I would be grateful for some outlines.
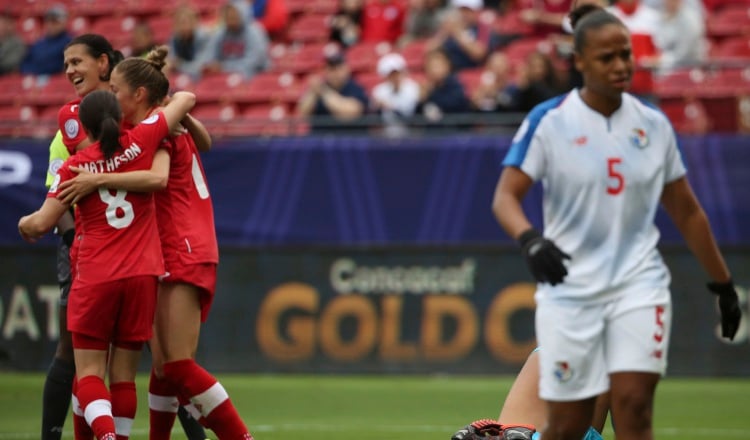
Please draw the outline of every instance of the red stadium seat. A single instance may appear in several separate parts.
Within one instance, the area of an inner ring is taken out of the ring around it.
[[[391,51],[391,45],[386,42],[377,42],[375,43],[359,43],[347,49],[346,54],[347,63],[353,72],[375,71],[377,63],[381,56]]]
[[[291,46],[285,46],[282,55],[273,57],[272,66],[272,71],[281,72],[292,72],[296,74],[310,73],[322,67],[324,63],[324,50],[332,43],[322,42]]]
[[[327,40],[330,32],[329,27],[331,16],[327,14],[306,14],[298,18],[291,23],[288,33],[288,38],[292,41],[305,43],[306,42],[319,42]]]
[[[204,76],[201,80],[197,82],[194,91],[197,97],[200,102],[233,102],[233,95],[238,90],[245,80],[241,74],[235,73],[216,73],[210,75]]]
[[[261,103],[265,104],[275,100],[280,99],[285,89],[293,86],[299,80],[291,73],[287,72],[281,73],[267,72],[256,75],[246,82],[243,85],[237,92],[235,98],[236,102],[244,104],[257,104]]]
[[[24,105],[22,106],[0,106],[0,137],[24,137],[33,135],[34,127],[39,125],[35,123],[36,112],[33,107]]]
[[[27,93],[27,90],[34,86],[35,81],[32,76],[26,76],[16,73],[0,76],[0,106],[4,106],[14,104],[22,101],[23,96]]]
[[[47,77],[40,76],[36,78],[34,87],[29,88],[23,98],[23,102],[28,105],[40,106],[61,105],[77,97],[75,91],[65,75],[61,74]]]
[[[30,44],[36,41],[42,34],[42,28],[41,21],[37,17],[31,16],[24,17],[20,17],[16,22],[17,26],[17,31],[22,40],[27,44]]]
[[[407,66],[410,70],[417,71],[422,71],[423,68],[427,42],[426,40],[415,40],[406,44],[401,50],[401,54],[404,58],[406,60]]]
[[[745,4],[739,4],[725,6],[714,13],[708,15],[706,22],[706,32],[709,37],[714,38],[720,38],[747,34],[750,30],[750,6]]]
[[[494,30],[499,34],[504,35],[531,35],[534,30],[533,26],[520,19],[520,10],[511,10],[501,15],[496,15],[493,26]]]
[[[173,33],[173,18],[168,15],[162,16],[149,17],[147,20],[148,26],[152,29],[155,41],[159,44],[168,44],[169,41]]]
[[[503,49],[503,50],[511,64],[516,65],[525,61],[530,54],[536,51],[548,54],[552,48],[547,40],[535,38],[524,38],[513,41]]]
[[[235,105],[229,104],[200,104],[191,111],[191,115],[201,121],[208,131],[213,136],[220,137],[225,135],[226,125],[235,119],[239,113]]]
[[[368,95],[372,93],[373,88],[378,84],[384,81],[384,78],[380,76],[377,72],[363,72],[356,75],[355,78],[358,83],[366,89]]]
[[[695,91],[697,85],[707,80],[707,74],[702,70],[698,68],[692,69],[681,69],[668,74],[654,77],[654,91],[657,96],[663,99],[676,98],[682,98],[686,93],[686,91]]]
[[[702,134],[707,132],[710,128],[711,123],[704,106],[697,100],[691,100],[687,101],[681,100],[672,100],[660,104],[661,109],[670,120],[674,128],[678,133],[687,134]]]
[[[465,94],[470,97],[471,95],[479,85],[482,79],[482,76],[484,72],[484,68],[478,68],[474,69],[468,69],[458,72],[458,78],[465,90]]]
[[[750,60],[750,36],[738,36],[736,37],[730,37],[716,44],[711,53],[711,60],[724,64],[742,64],[747,65]]]
[[[288,119],[290,116],[285,106],[277,104],[267,104],[265,105],[253,106],[243,113],[242,122],[234,127],[230,125],[228,135],[233,136],[253,135],[272,136],[282,136],[290,134],[291,127]]]

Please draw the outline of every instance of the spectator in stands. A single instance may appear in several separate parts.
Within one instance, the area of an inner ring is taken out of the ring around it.
[[[10,73],[18,71],[26,49],[23,41],[16,32],[15,27],[15,19],[11,16],[4,13],[0,13],[0,75],[4,75]]]
[[[361,27],[362,31],[360,40],[364,42],[387,42],[393,44],[399,39],[403,32],[406,13],[405,8],[401,0],[370,0],[366,2],[361,19]]]
[[[357,125],[368,107],[368,101],[365,89],[352,78],[350,69],[341,50],[338,49],[326,52],[323,76],[314,75],[310,80],[308,89],[299,100],[297,110],[298,115],[304,117],[314,116],[311,122],[311,131],[318,132],[345,131],[363,127]]]
[[[189,75],[194,79],[199,79],[203,66],[207,61],[209,46],[212,34],[200,26],[198,11],[190,5],[181,5],[175,11],[173,17],[173,34],[169,42],[170,68],[175,71]]]
[[[659,22],[655,36],[655,42],[661,51],[659,56],[654,61],[659,73],[667,73],[677,68],[699,65],[705,61],[707,52],[707,46],[704,21],[700,10],[691,6],[684,0],[664,0]]]
[[[63,72],[64,47],[72,40],[72,36],[67,32],[68,14],[67,10],[62,4],[56,4],[47,10],[44,15],[44,35],[29,47],[21,64],[20,71],[25,74],[42,75],[49,75]]]
[[[518,109],[524,112],[528,112],[535,106],[540,103],[558,95],[564,91],[563,82],[559,80],[559,75],[555,69],[551,59],[548,55],[536,51],[529,54],[525,63],[521,64],[517,81],[518,93]]]
[[[372,108],[381,115],[385,134],[390,137],[402,136],[408,133],[407,126],[408,122],[414,114],[420,98],[420,88],[417,82],[409,78],[405,59],[397,53],[389,53],[380,58],[377,65],[377,72],[385,80],[373,87],[372,96]]]
[[[478,67],[483,64],[488,54],[501,45],[499,37],[492,29],[491,24],[480,21],[479,14],[483,6],[482,0],[451,0],[452,10],[448,11],[442,18],[438,32],[430,41],[427,46],[428,52],[439,48],[446,53],[454,70]]]
[[[512,66],[506,55],[499,51],[495,51],[488,59],[478,85],[471,97],[472,103],[474,109],[482,112],[503,112],[518,111],[519,90],[512,77]]]
[[[289,19],[289,11],[285,0],[246,0],[240,4],[246,9],[246,17],[248,17],[248,21],[256,20],[265,30],[270,37],[281,36],[286,29]]]
[[[649,100],[653,100],[653,77],[651,69],[655,68],[654,61],[660,55],[654,40],[659,24],[659,12],[653,8],[644,4],[639,0],[618,0],[607,10],[621,20],[631,33],[632,49],[636,64],[636,68],[632,78],[629,92]]]
[[[534,31],[532,36],[539,37],[544,37],[562,32],[562,23],[570,10],[573,3],[573,0],[551,0],[533,1],[524,1],[520,14],[520,18],[525,22],[533,26]]]
[[[463,86],[452,69],[451,62],[446,53],[441,50],[434,50],[427,53],[424,68],[426,76],[421,88],[419,111],[429,122],[437,122],[443,119],[443,114],[469,112],[471,108]]]
[[[270,64],[270,60],[268,52],[269,42],[267,34],[261,25],[254,21],[247,21],[242,6],[232,1],[224,4],[221,9],[222,23],[208,45],[208,61],[203,69],[204,73],[231,72],[242,73],[246,78],[250,78],[259,72],[266,70]]]
[[[345,48],[354,45],[359,41],[361,33],[361,26],[364,3],[364,0],[341,0],[339,10],[333,17],[331,21],[331,29],[330,40],[336,42]]]
[[[444,12],[445,4],[444,0],[409,0],[408,3],[405,24],[405,32],[399,42],[402,45],[417,39],[423,39],[434,36],[438,31],[441,17]]]
[[[131,33],[130,48],[131,46],[131,56],[135,57],[144,58],[148,55],[151,50],[157,46],[157,42],[155,40],[153,31],[149,24],[145,22],[138,22],[134,27]]]

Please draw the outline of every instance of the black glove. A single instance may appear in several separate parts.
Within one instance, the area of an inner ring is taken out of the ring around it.
[[[75,230],[76,229],[72,228],[65,231],[62,235],[62,239],[64,243],[68,246],[68,248],[72,247],[74,241],[75,235]]]
[[[554,286],[562,282],[565,276],[568,274],[567,269],[563,263],[563,259],[570,259],[571,257],[559,249],[552,241],[545,238],[536,230],[532,228],[521,234],[519,238],[519,242],[522,248],[522,252],[533,277],[539,282],[547,282]]]
[[[496,420],[488,419],[481,419],[475,421],[456,432],[451,438],[451,440],[503,440],[503,427]]]
[[[738,295],[735,290],[732,279],[725,283],[719,283],[711,282],[706,284],[710,291],[718,295],[718,301],[721,317],[722,336],[732,341],[738,329],[742,315],[739,305]]]

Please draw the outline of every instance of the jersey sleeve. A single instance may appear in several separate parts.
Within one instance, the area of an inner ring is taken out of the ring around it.
[[[59,185],[63,182],[71,179],[74,177],[73,173],[70,169],[70,166],[73,166],[71,157],[60,166],[58,171],[52,179],[51,183],[49,184],[49,188],[46,197],[51,198],[57,197],[59,193]]]
[[[78,117],[78,104],[67,104],[61,108],[58,114],[58,127],[62,134],[62,141],[68,151],[71,155],[75,153],[77,147],[87,136]]]
[[[544,144],[541,132],[538,129],[541,118],[536,118],[532,112],[523,122],[513,138],[511,146],[503,162],[503,166],[513,166],[518,168],[535,181],[539,180],[543,177],[546,164],[544,150]]]
[[[50,145],[49,152],[49,160],[45,185],[48,189],[52,184],[61,166],[70,155],[66,147],[63,142],[63,137],[62,132],[58,130]]]
[[[670,125],[667,136],[667,147],[665,161],[665,183],[670,183],[684,176],[687,171],[679,148],[677,139],[673,129],[672,130]]]
[[[165,139],[169,133],[166,119],[162,111],[157,114],[150,116],[142,121],[131,130],[131,136],[141,142],[143,148],[151,149],[153,155],[158,148],[165,148]]]

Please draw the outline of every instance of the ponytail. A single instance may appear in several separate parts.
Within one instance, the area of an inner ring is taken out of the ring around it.
[[[108,91],[101,90],[97,90],[88,94],[81,102],[79,109],[79,118],[87,133],[95,140],[100,142],[100,147],[105,159],[109,159],[122,147],[119,143],[120,124],[122,117],[121,109],[117,100],[114,94]]]
[[[99,135],[97,139],[100,143],[100,147],[105,159],[110,159],[114,154],[117,151],[122,147],[119,142],[120,130],[120,126],[119,121],[115,120],[111,115],[107,115],[101,120],[100,125]]]

